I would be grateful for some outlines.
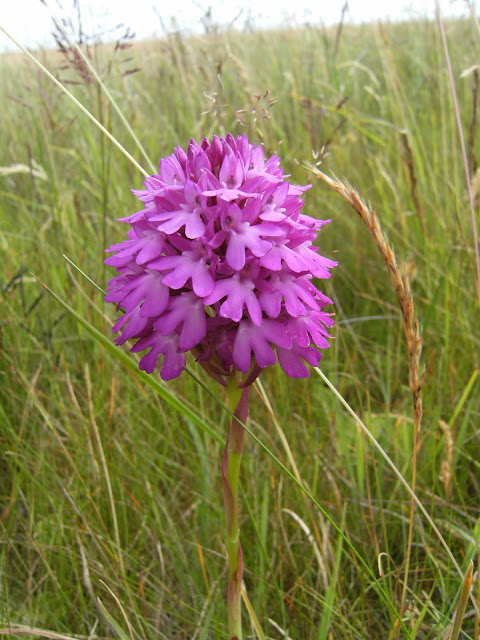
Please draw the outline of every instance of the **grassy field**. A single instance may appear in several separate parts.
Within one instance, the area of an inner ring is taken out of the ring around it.
[[[479,302],[471,212],[451,85],[438,23],[412,22],[406,24],[238,33],[218,30],[192,40],[179,35],[127,48],[91,47],[92,61],[145,151],[143,155],[104,93],[84,64],[55,51],[35,54],[149,172],[177,145],[185,147],[191,137],[244,132],[269,153],[277,152],[294,183],[314,182],[306,197],[305,213],[332,221],[321,235],[321,253],[340,262],[325,289],[335,301],[335,340],[322,359],[322,371],[381,444],[434,521],[450,553],[385,459],[321,377],[292,381],[278,368],[266,370],[251,392],[250,428],[268,450],[249,436],[242,472],[242,528],[246,589],[266,637],[321,640],[449,639],[451,626],[469,561],[477,563],[480,543]],[[0,418],[0,629],[55,638],[188,639],[227,638],[225,603],[225,553],[220,463],[229,417],[220,404],[224,393],[191,362],[190,366],[212,395],[187,374],[166,385],[137,371],[134,356],[111,346],[110,328],[116,312],[99,291],[61,256],[65,255],[103,289],[114,271],[104,265],[104,248],[123,239],[126,227],[115,220],[140,208],[129,189],[142,187],[142,174],[32,62],[19,53],[0,57],[0,299],[1,303]],[[445,23],[476,213],[480,188],[478,114],[480,32],[474,20]],[[421,361],[409,354],[399,302],[378,244],[353,208],[318,176],[318,170],[347,180],[374,209],[413,292],[414,310],[424,340]],[[476,576],[459,637],[478,640],[480,591]],[[35,279],[39,279],[106,339],[102,343]],[[424,385],[415,389],[416,413],[411,388],[425,370]],[[257,638],[245,611],[246,638]],[[283,462],[297,483],[273,458]]]

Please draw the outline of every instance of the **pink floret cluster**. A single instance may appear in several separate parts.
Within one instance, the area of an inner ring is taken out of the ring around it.
[[[262,147],[250,144],[245,135],[235,138],[229,134],[225,139],[214,136],[211,142],[191,140],[186,153],[178,146],[172,156],[160,160],[160,174],[145,179],[145,190],[134,191],[145,208],[122,220],[130,224],[129,239],[110,247],[107,251],[116,253],[105,261],[120,273],[109,282],[106,301],[115,303],[124,312],[112,330],[121,333],[115,343],[122,344],[130,338],[137,340],[131,352],[149,351],[140,359],[140,368],[152,374],[162,356],[161,376],[165,381],[179,376],[186,365],[185,353],[191,351],[199,363],[216,379],[223,383],[237,370],[245,374],[243,384],[250,384],[265,367],[279,362],[284,371],[293,378],[307,377],[309,373],[304,361],[314,366],[318,365],[322,349],[328,348],[329,329],[334,324],[330,314],[322,310],[331,301],[312,282],[313,278],[328,278],[335,262],[320,255],[313,243],[319,230],[326,222],[302,214],[302,194],[308,187],[294,186],[286,180],[277,155],[265,160]]]

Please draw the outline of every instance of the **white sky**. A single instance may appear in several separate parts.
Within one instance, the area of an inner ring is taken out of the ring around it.
[[[200,17],[211,7],[214,20],[219,23],[230,23],[237,17],[236,24],[241,28],[248,18],[258,27],[274,26],[284,23],[301,24],[307,21],[317,24],[333,24],[339,20],[345,0],[156,0],[79,0],[86,32],[90,33],[91,24],[103,31],[112,29],[120,23],[129,26],[139,39],[162,33],[160,16],[167,27],[171,27],[171,17],[175,18],[182,29],[201,31]],[[7,30],[24,46],[51,45],[50,33],[52,28],[48,8],[39,0],[0,0],[0,26]],[[434,15],[435,0],[349,0],[346,18],[349,22],[364,22],[381,19],[385,20]],[[440,0],[442,15],[469,15],[468,0]],[[58,15],[73,15],[73,0],[61,0],[64,9],[59,8],[59,0],[45,0]],[[0,52],[15,48],[6,36],[0,31]]]

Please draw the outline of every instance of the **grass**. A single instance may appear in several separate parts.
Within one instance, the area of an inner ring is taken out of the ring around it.
[[[12,633],[97,638],[226,638],[224,592],[226,582],[220,462],[229,416],[221,406],[222,392],[189,363],[213,396],[187,374],[165,386],[155,377],[140,376],[132,357],[111,346],[110,326],[115,310],[103,303],[102,294],[61,256],[65,254],[102,288],[113,273],[103,265],[105,247],[123,238],[124,228],[115,221],[137,207],[129,189],[142,185],[142,175],[28,59],[13,53],[0,57],[1,166],[0,173],[1,264],[0,461],[0,627]],[[450,83],[438,25],[424,21],[393,25],[344,26],[337,48],[335,30],[311,28],[237,34],[220,30],[195,39],[177,35],[114,52],[107,45],[91,48],[93,63],[154,164],[191,138],[242,131],[280,157],[296,182],[314,181],[306,199],[306,212],[333,220],[321,236],[322,253],[340,260],[326,292],[335,299],[336,339],[322,361],[322,371],[363,421],[410,484],[415,473],[415,490],[465,574],[479,553],[479,349],[476,268],[467,190]],[[307,381],[293,381],[274,369],[265,371],[252,393],[249,425],[253,433],[308,491],[308,497],[254,438],[248,437],[242,475],[242,531],[248,596],[267,637],[299,639],[449,639],[463,580],[423,514],[413,507],[404,486],[344,406],[315,373]],[[409,357],[398,299],[375,241],[352,207],[319,178],[316,162],[326,175],[344,176],[372,206],[412,290],[423,341],[423,418],[414,418]],[[476,63],[480,36],[473,21],[445,23],[473,187],[478,167],[478,70],[460,77]],[[149,165],[97,83],[77,65],[63,70],[65,59],[59,52],[36,52],[38,57],[149,172]],[[478,617],[469,601],[459,637],[479,639]],[[84,326],[32,276],[32,272],[84,320]],[[88,332],[89,325],[106,337],[103,343]],[[256,637],[245,615],[247,637]],[[472,593],[479,603],[478,583]]]

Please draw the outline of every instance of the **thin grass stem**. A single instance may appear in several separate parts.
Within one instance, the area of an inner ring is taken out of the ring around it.
[[[412,489],[387,453],[348,403],[318,367],[314,367],[316,372],[354,419],[364,432],[391,468],[410,496],[414,501],[435,533],[460,577],[463,578],[464,574],[443,536],[433,520],[414,491]],[[472,596],[471,600],[476,611],[480,613],[475,600]]]
[[[60,88],[69,98],[102,132],[127,158],[146,178],[149,174],[145,170],[103,125],[89,112],[87,108],[82,105],[61,82],[57,80],[53,74],[45,67],[24,47],[6,30],[0,25],[0,30],[36,65],[40,68],[42,72]]]
[[[473,239],[477,274],[476,284],[477,294],[480,304],[480,251],[473,193],[471,182],[470,173],[460,111],[451,62],[443,22],[441,16],[438,0],[435,1],[436,13],[441,35],[447,67],[457,126],[461,148],[470,210],[471,216],[472,233]]]
[[[67,31],[64,27],[64,22],[55,12],[48,0],[43,0],[48,10],[70,45],[75,49],[84,62],[113,107],[125,127],[137,146],[150,168],[152,173],[155,173],[157,169],[151,160],[143,146],[124,115],[110,91],[103,81],[90,61],[76,42],[72,39]]]

